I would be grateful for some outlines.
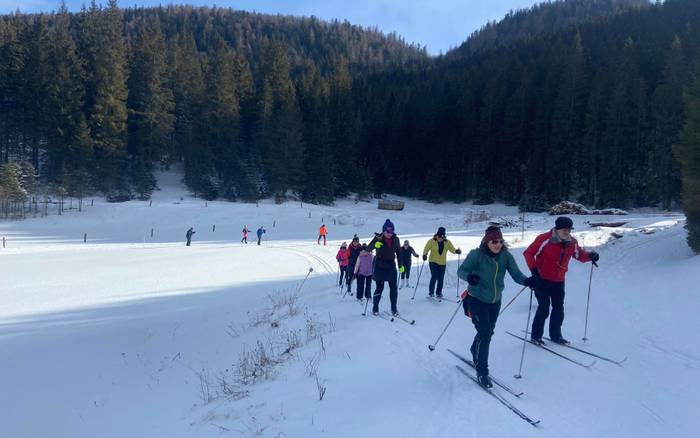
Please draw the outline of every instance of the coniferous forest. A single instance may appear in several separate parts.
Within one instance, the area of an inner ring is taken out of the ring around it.
[[[272,196],[280,200],[291,195],[309,202],[326,203],[352,192],[367,195],[387,192],[437,201],[503,202],[536,211],[561,200],[573,200],[597,207],[683,206],[698,209],[699,151],[700,1],[680,0],[651,3],[641,0],[565,0],[510,14],[499,23],[489,23],[452,51],[436,57],[396,36],[342,22],[186,6],[120,9],[114,0],[104,7],[94,4],[72,14],[64,8],[49,14],[15,14],[0,16],[0,173],[3,198],[22,196],[39,186],[77,197],[100,191],[113,200],[149,197],[156,186],[154,170],[180,162],[185,170],[185,183],[198,197],[248,201]]]

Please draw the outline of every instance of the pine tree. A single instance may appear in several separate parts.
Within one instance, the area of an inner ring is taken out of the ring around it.
[[[173,114],[174,104],[172,91],[165,84],[166,73],[165,44],[159,21],[154,18],[146,18],[137,22],[136,34],[131,51],[130,73],[128,82],[129,94],[128,100],[129,118],[128,122],[129,136],[128,151],[133,158],[132,171],[132,180],[136,191],[142,199],[148,199],[156,184],[153,174],[153,163],[168,160],[172,152],[172,133],[175,118]]]
[[[316,67],[312,66],[310,72],[303,83],[299,101],[303,119],[304,161],[304,177],[302,193],[302,199],[308,202],[327,204],[331,203],[335,196],[335,184],[333,163],[335,158],[330,150],[330,128],[328,108],[329,86]]]
[[[274,40],[265,48],[261,73],[262,84],[259,91],[259,110],[256,140],[259,146],[265,168],[268,191],[278,201],[283,200],[288,190],[300,191],[303,162],[303,150],[301,128],[301,115],[299,111],[295,88],[290,78],[290,67],[285,45],[281,41]]]
[[[232,53],[223,38],[218,37],[213,52],[210,56],[206,72],[205,105],[203,112],[203,118],[207,127],[206,143],[202,152],[204,161],[208,156],[211,161],[211,169],[215,171],[215,175],[210,175],[221,181],[222,193],[227,199],[235,199],[237,195],[235,181],[240,172],[241,145],[240,136],[240,105],[234,73],[234,62]]]
[[[330,146],[335,158],[334,162],[333,171],[337,175],[335,183],[338,195],[345,195],[350,190],[355,190],[359,188],[361,181],[356,176],[359,134],[358,118],[354,110],[352,92],[352,79],[349,72],[348,64],[346,58],[341,58],[334,67],[333,74],[330,81],[330,101],[329,105],[330,123]]]
[[[89,132],[83,116],[85,70],[84,65],[77,52],[77,47],[70,31],[70,16],[64,3],[55,16],[53,27],[45,34],[46,55],[42,64],[43,87],[44,91],[47,150],[47,161],[46,176],[49,181],[63,180],[78,172],[87,172],[92,169],[88,167],[94,153],[90,141],[85,144],[77,145],[74,140],[85,134],[89,140]]]
[[[680,162],[682,173],[682,205],[687,219],[688,239],[689,245],[696,253],[700,253],[700,74],[697,74],[693,84],[684,92],[685,123],[679,137],[679,141],[674,145],[673,149],[676,159]]]
[[[197,152],[203,145],[206,128],[201,118],[204,96],[204,75],[199,54],[194,37],[189,31],[183,31],[176,36],[170,45],[168,64],[171,70],[169,76],[169,88],[173,91],[175,107],[174,136],[175,153],[178,159],[184,160],[185,168],[185,181],[189,187],[199,190],[198,183],[200,174],[198,168],[198,159]]]
[[[676,35],[667,53],[664,70],[664,75],[660,84],[655,90],[653,98],[653,125],[652,147],[649,158],[652,193],[652,199],[660,203],[663,208],[670,209],[674,201],[679,199],[681,182],[679,165],[672,155],[668,152],[672,145],[677,142],[679,133],[683,125],[683,87],[686,75],[684,64],[682,42]]]
[[[122,13],[117,7],[116,0],[109,0],[107,9],[100,9],[93,0],[90,9],[85,12],[83,33],[86,40],[84,44],[88,71],[86,99],[87,119],[95,150],[99,179],[99,188],[106,192],[117,189],[124,189],[123,173],[126,157],[127,109],[127,69],[125,43],[122,31]]]

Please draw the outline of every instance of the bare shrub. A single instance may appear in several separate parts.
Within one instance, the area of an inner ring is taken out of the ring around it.
[[[258,340],[253,350],[245,350],[239,355],[239,359],[236,371],[236,376],[238,383],[245,385],[249,385],[261,380],[266,380],[272,377],[274,373],[274,367],[279,361],[274,358],[272,353],[262,342]]]

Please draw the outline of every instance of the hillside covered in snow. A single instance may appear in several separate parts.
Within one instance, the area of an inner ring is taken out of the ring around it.
[[[402,241],[407,238],[418,252],[439,226],[446,226],[449,239],[464,251],[477,247],[488,222],[471,221],[481,211],[516,225],[502,230],[520,268],[527,273],[522,251],[539,234],[551,228],[555,217],[527,214],[523,240],[517,209],[500,205],[434,204],[407,199],[404,212],[378,211],[375,203],[340,200],[333,206],[264,201],[254,204],[203,201],[189,196],[175,174],[163,174],[153,200],[110,204],[99,201],[79,212],[0,224],[7,245],[0,253],[0,380],[0,435],[6,437],[213,437],[225,436],[306,437],[543,437],[697,436],[700,422],[696,414],[700,401],[700,345],[696,340],[699,309],[700,259],[686,247],[683,215],[649,211],[630,213],[621,228],[589,227],[587,221],[604,222],[605,216],[575,216],[575,236],[583,246],[601,253],[600,266],[593,274],[587,342],[582,342],[590,266],[573,261],[567,276],[565,334],[577,347],[625,361],[621,366],[600,360],[586,369],[528,344],[521,379],[515,380],[523,344],[505,331],[522,334],[527,318],[529,297],[526,291],[500,316],[491,347],[491,373],[525,394],[517,398],[493,388],[540,424],[535,428],[513,414],[455,368],[460,363],[447,349],[466,355],[475,330],[461,310],[433,353],[428,351],[459,304],[426,300],[428,269],[424,268],[413,300],[414,288],[400,289],[398,310],[415,325],[362,314],[365,306],[337,287],[337,247],[357,234],[366,243],[389,217]],[[446,278],[446,297],[454,300],[465,283],[456,279],[457,256],[450,255]],[[595,358],[559,346],[557,351],[589,365]],[[328,246],[315,243],[320,223],[329,226]],[[507,277],[503,304],[521,289]],[[191,247],[184,246],[184,233],[191,226],[196,231]],[[259,247],[252,236],[261,225],[268,230]],[[243,225],[254,231],[247,246],[240,242]],[[415,285],[422,264],[414,262],[410,284]],[[388,311],[387,293],[379,307]]]

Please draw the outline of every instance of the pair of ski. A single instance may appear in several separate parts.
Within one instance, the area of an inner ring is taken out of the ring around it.
[[[428,295],[427,298],[429,300],[439,302],[446,301],[451,302],[456,304],[457,303],[461,301],[455,300],[453,300],[449,298],[443,297],[445,296],[440,297],[432,296]]]
[[[463,367],[456,365],[456,368],[462,373],[473,381],[480,387],[521,418],[533,426],[537,426],[540,422],[540,420],[536,420],[521,411],[508,400],[492,388],[489,388],[482,386],[474,375],[466,371]],[[515,397],[520,398],[524,393],[515,390],[511,388],[502,381],[496,378],[491,375],[490,377],[493,383]],[[476,364],[450,349],[448,349],[449,352],[461,361],[476,370]]]
[[[508,332],[506,332],[510,335],[521,340],[526,341],[551,353],[568,361],[585,368],[591,368],[596,362],[596,360],[590,363],[585,363],[558,352],[548,347],[547,345],[534,342],[518,335]],[[627,360],[627,356],[621,360],[615,360],[605,356],[567,344],[562,344],[556,343],[549,338],[544,337],[553,344],[573,350],[617,365],[620,365]]]
[[[394,322],[397,319],[402,321],[410,325],[414,325],[415,324],[415,320],[409,320],[398,314],[394,315],[386,311],[383,311],[374,316],[377,316],[390,322]]]

